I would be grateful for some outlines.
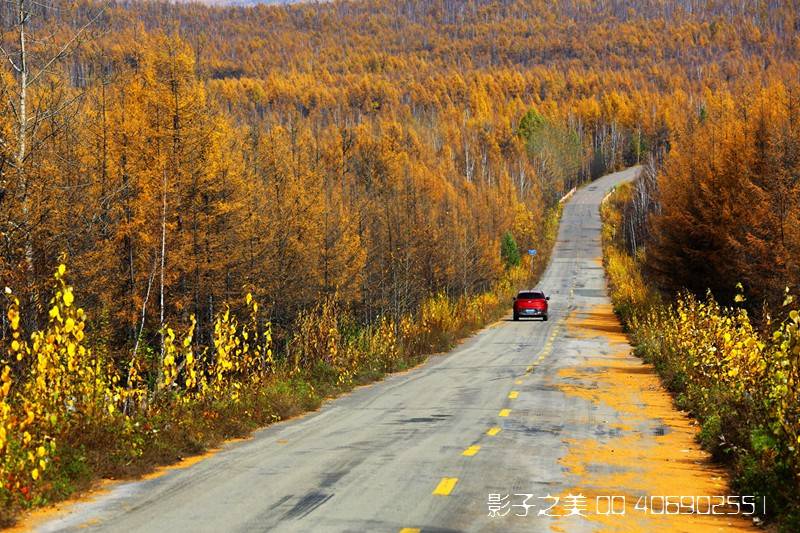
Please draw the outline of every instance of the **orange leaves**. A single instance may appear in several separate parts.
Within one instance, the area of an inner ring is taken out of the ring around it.
[[[402,3],[380,0],[367,3],[326,4],[252,10],[245,18],[197,5],[169,5],[158,11],[136,4],[109,7],[95,38],[80,46],[69,69],[54,69],[34,99],[82,102],[73,112],[43,123],[42,144],[30,158],[31,186],[31,224],[11,219],[0,231],[9,244],[0,258],[0,275],[21,290],[24,314],[41,304],[41,316],[21,316],[18,302],[7,311],[10,327],[0,395],[13,403],[24,393],[35,399],[26,444],[17,427],[2,439],[34,446],[44,426],[54,433],[82,416],[103,420],[159,406],[228,399],[273,374],[287,354],[303,372],[325,365],[340,385],[353,380],[361,365],[390,370],[425,349],[440,348],[503,308],[504,294],[523,278],[523,271],[502,272],[499,237],[510,230],[522,248],[542,248],[553,239],[552,205],[563,192],[589,176],[635,161],[650,148],[672,144],[665,216],[680,235],[665,234],[676,243],[718,241],[718,248],[696,250],[701,264],[736,265],[737,257],[765,257],[747,276],[764,285],[797,269],[799,238],[791,169],[769,167],[797,152],[790,142],[789,90],[767,84],[767,77],[794,76],[796,39],[776,31],[787,24],[783,8],[729,10],[712,4],[669,18],[655,5],[635,11],[588,2],[510,3],[494,11],[478,2]],[[633,303],[643,300],[641,279],[623,280],[629,262],[619,256],[610,263],[620,292]],[[65,283],[67,268],[59,265],[53,293],[49,275],[62,248],[69,249],[82,295]],[[761,167],[746,140],[756,139],[753,116],[767,124]],[[23,212],[10,179],[3,213]],[[179,31],[157,29],[167,11],[184,21]],[[14,140],[13,113],[0,115],[1,137]],[[783,218],[756,208],[769,192],[769,206],[789,206]],[[95,326],[90,344],[85,314],[77,305],[89,301]],[[264,310],[275,323],[276,344],[289,343],[289,354],[273,352],[273,330]],[[30,242],[36,263],[27,270],[22,252]],[[770,247],[765,235],[783,233],[782,246]],[[19,325],[38,321],[41,329],[24,335]],[[17,82],[6,68],[0,76],[12,89]],[[241,289],[254,291],[243,302],[231,302]],[[732,227],[757,229],[728,239]],[[701,217],[670,205],[698,206]],[[740,79],[753,77],[753,87],[740,91]],[[75,75],[58,85],[57,75],[66,70]],[[28,420],[19,402],[14,420]],[[540,270],[544,261],[537,257],[527,266]],[[668,262],[686,271],[685,259]],[[38,465],[39,483],[48,471]],[[731,184],[737,194],[721,194]]]
[[[652,219],[654,242],[648,248],[648,262],[651,270],[662,275],[661,283],[671,289],[687,287],[699,295],[709,288],[726,304],[734,301],[736,284],[741,281],[747,288],[752,312],[758,312],[762,301],[774,308],[780,305],[782,295],[775,288],[800,283],[797,258],[800,254],[800,232],[794,222],[800,212],[800,187],[793,177],[800,165],[794,155],[800,145],[800,131],[791,125],[798,122],[797,83],[775,81],[767,84],[758,81],[742,85],[736,93],[724,89],[704,92],[701,102],[695,104],[691,113],[684,114],[659,177],[659,212]]]
[[[687,292],[681,292],[675,302],[665,303],[645,283],[637,261],[625,253],[612,238],[620,217],[620,202],[613,199],[603,207],[604,259],[615,310],[621,315],[640,355],[655,365],[670,388],[675,391],[681,408],[692,411],[703,427],[698,437],[708,449],[732,454],[737,482],[766,493],[777,493],[800,475],[800,388],[800,312],[786,308],[785,319],[777,324],[767,320],[761,328],[755,327],[746,309],[721,306],[709,292],[703,301]],[[788,288],[784,293],[784,307],[793,304]],[[779,504],[771,513],[781,513],[783,504]],[[788,491],[788,501],[793,501],[797,495]]]

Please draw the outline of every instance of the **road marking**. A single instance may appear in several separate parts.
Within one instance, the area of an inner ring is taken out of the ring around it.
[[[499,412],[498,416],[503,417],[508,417],[511,411],[510,409],[503,409]]]
[[[526,368],[525,375],[531,374],[534,370],[536,365],[545,359],[545,357],[551,353],[555,339],[558,334],[562,325],[558,324],[552,331],[550,335],[542,349],[536,361],[530,365]],[[514,383],[518,384],[522,384],[522,380],[518,380]]]
[[[501,430],[501,428],[499,427],[492,427],[485,433],[489,436],[494,436],[498,434]]]
[[[467,457],[471,457],[477,454],[480,449],[480,445],[473,445],[464,450],[463,454],[462,455]]]
[[[511,399],[515,399],[518,397],[519,393],[518,391],[511,391],[510,393],[509,391],[508,398]]]
[[[517,379],[515,382],[515,384],[519,385],[523,384],[523,380],[521,379]]]
[[[454,488],[457,482],[458,482],[458,478],[443,478],[441,480],[432,494],[445,496],[449,495]]]
[[[420,528],[403,528],[399,530],[399,533],[420,533]]]

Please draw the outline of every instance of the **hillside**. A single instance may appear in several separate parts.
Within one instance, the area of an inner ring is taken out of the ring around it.
[[[0,347],[4,355],[3,442],[10,452],[1,471],[11,477],[1,500],[9,510],[62,497],[93,476],[137,472],[182,450],[201,448],[230,433],[218,419],[229,419],[236,432],[313,405],[323,396],[409,365],[498,316],[515,288],[537,279],[553,243],[563,194],[614,170],[645,163],[648,177],[624,232],[659,290],[713,290],[724,303],[732,303],[743,282],[751,313],[784,317],[779,305],[800,283],[797,189],[800,20],[797,2],[518,0],[381,0],[242,6],[154,2],[38,2],[17,0],[0,8],[0,43],[7,55],[0,78],[0,284],[8,288]],[[289,400],[265,395],[277,381]],[[543,253],[521,259],[530,248]]]

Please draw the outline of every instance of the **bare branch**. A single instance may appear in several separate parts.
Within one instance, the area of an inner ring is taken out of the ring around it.
[[[30,3],[40,7],[44,9],[55,11],[62,11],[62,8],[58,7],[55,6],[51,4],[49,5],[33,0],[28,0]]]
[[[81,93],[55,110],[43,113],[34,120],[34,128],[32,133],[34,136],[38,125],[46,118],[56,116],[71,105],[76,100],[82,97],[84,93]],[[33,143],[29,150],[26,154],[25,159],[47,141],[65,128],[67,124],[62,124],[47,133],[46,135],[38,139],[34,138]]]
[[[4,46],[0,45],[0,53],[1,53],[6,56],[7,59],[11,65],[13,69],[17,71],[18,73],[21,72],[21,68],[14,62],[12,55],[7,52],[6,51],[3,47]]]
[[[51,65],[63,57],[69,49],[78,39],[106,10],[109,4],[107,3],[100,8],[98,12],[77,31],[59,50],[35,75],[33,75],[27,85],[32,85],[36,83],[40,77],[44,74]]]

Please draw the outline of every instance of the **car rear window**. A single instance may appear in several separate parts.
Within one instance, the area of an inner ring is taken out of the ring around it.
[[[519,299],[542,299],[544,298],[544,294],[540,292],[521,292],[517,295]]]

